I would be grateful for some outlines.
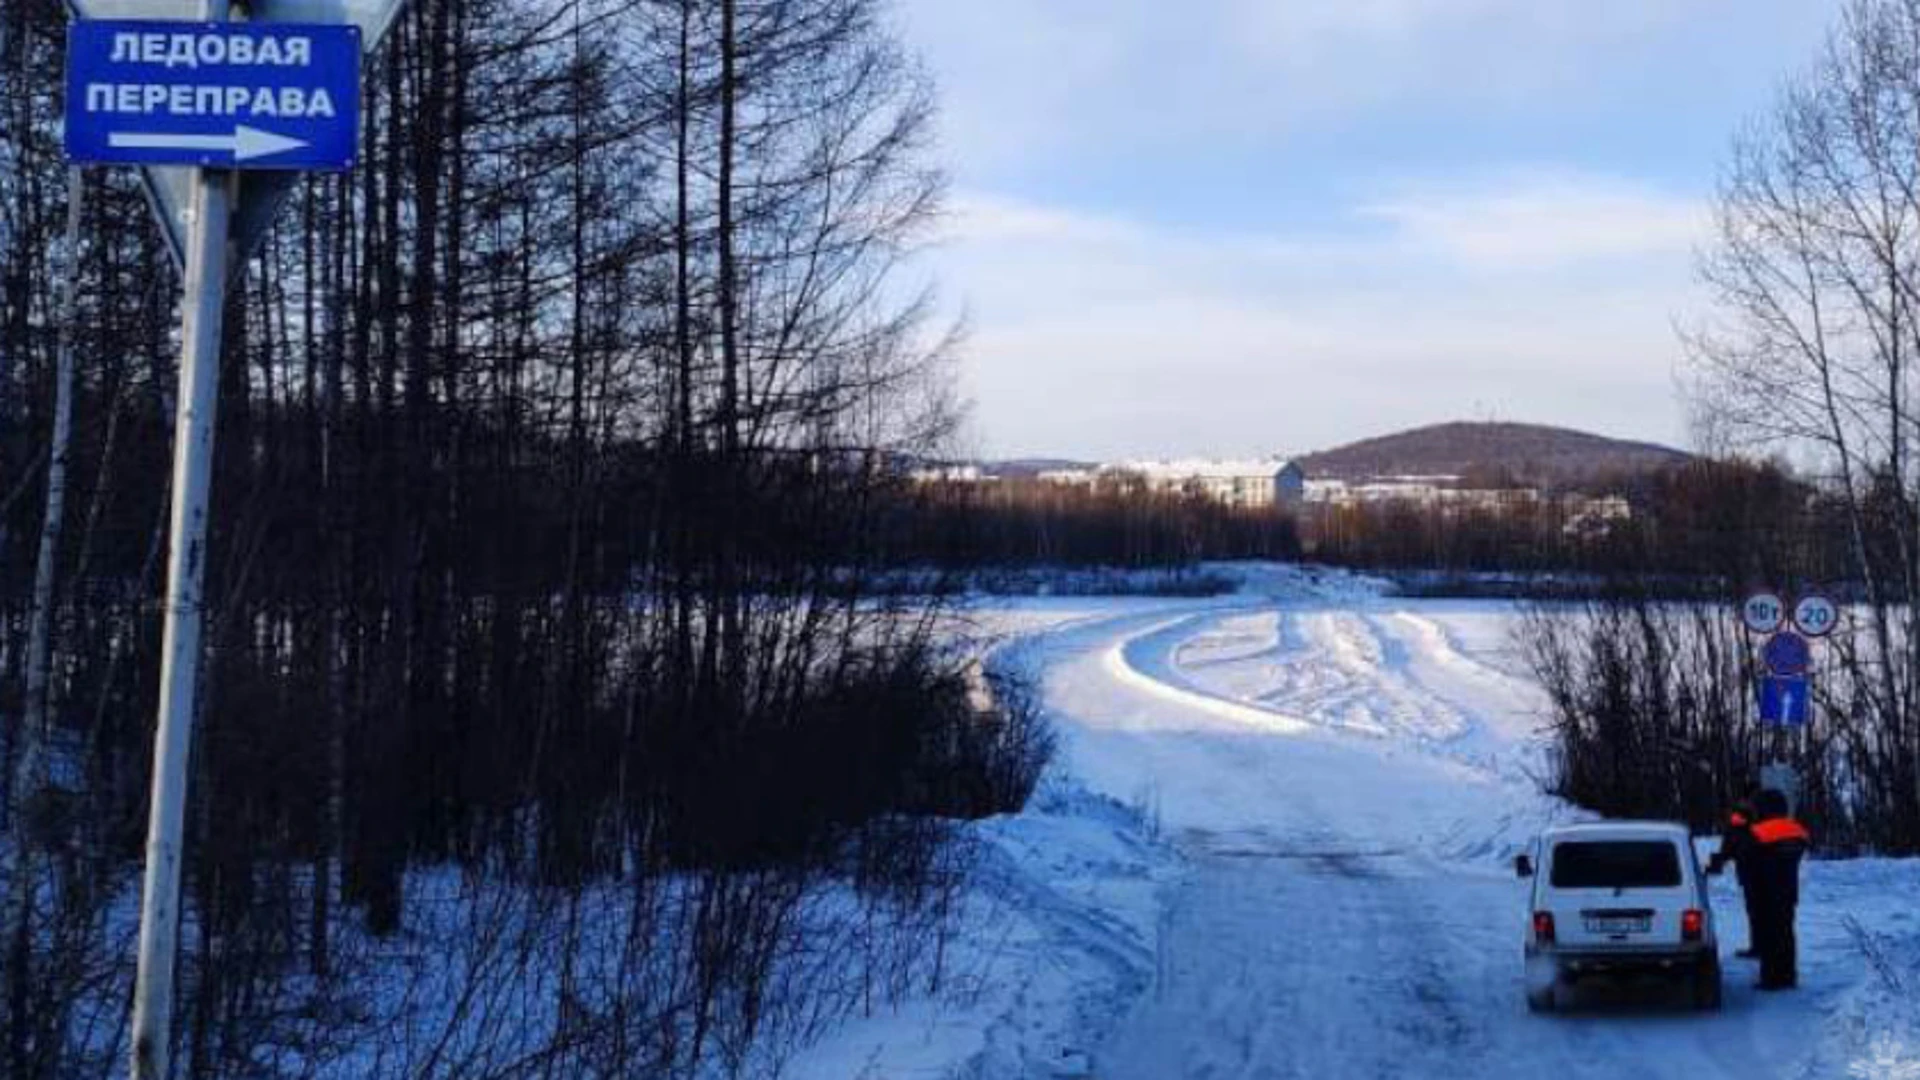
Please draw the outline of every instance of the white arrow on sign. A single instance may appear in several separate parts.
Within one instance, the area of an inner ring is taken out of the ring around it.
[[[233,135],[202,135],[175,133],[148,133],[114,132],[109,134],[109,145],[123,149],[157,149],[209,151],[230,153],[235,161],[246,161],[279,154],[306,146],[308,142],[238,124]]]

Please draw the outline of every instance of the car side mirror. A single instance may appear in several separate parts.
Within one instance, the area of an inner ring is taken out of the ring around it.
[[[1535,872],[1531,858],[1527,855],[1522,854],[1515,857],[1514,866],[1517,878],[1531,878]]]

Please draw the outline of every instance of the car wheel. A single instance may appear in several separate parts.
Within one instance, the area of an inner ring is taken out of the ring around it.
[[[1714,1011],[1720,1009],[1722,1004],[1722,974],[1717,957],[1709,957],[1700,964],[1693,977],[1693,1002],[1696,1009],[1703,1011]]]

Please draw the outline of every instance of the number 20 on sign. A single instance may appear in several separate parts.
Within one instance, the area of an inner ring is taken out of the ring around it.
[[[1792,617],[1793,624],[1801,633],[1811,637],[1823,637],[1835,631],[1839,621],[1839,608],[1833,601],[1824,596],[1808,595],[1800,599],[1794,606]]]

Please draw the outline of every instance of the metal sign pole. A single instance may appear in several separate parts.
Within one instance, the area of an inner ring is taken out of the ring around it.
[[[184,272],[183,325],[172,483],[171,528],[162,663],[133,1015],[131,1076],[136,1080],[166,1080],[169,1065],[189,764],[200,675],[209,506],[225,291],[229,263],[261,238],[299,171],[349,171],[358,153],[362,59],[392,24],[406,0],[244,0],[249,19],[232,23],[232,0],[66,0],[77,18],[69,32],[64,147],[70,164],[141,165],[153,209]]]
[[[185,801],[201,653],[208,515],[234,174],[227,169],[195,169],[192,232],[187,246],[182,346],[177,403],[168,578],[159,705],[133,1013],[132,1080],[165,1080],[169,1072],[170,1039],[179,918]],[[230,17],[229,0],[203,0],[203,20],[222,23]]]

